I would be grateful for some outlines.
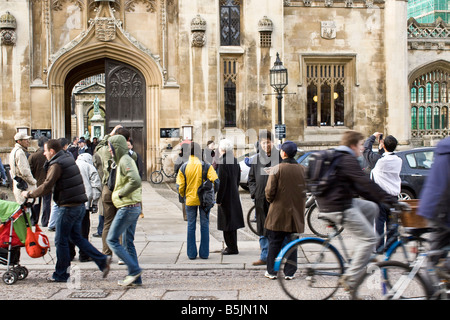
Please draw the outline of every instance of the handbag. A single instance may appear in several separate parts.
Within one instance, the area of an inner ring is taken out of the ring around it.
[[[50,243],[48,237],[45,235],[37,224],[35,226],[35,232],[33,232],[29,222],[28,217],[25,218],[27,229],[27,233],[25,243],[25,247],[28,255],[32,258],[37,258],[42,257],[46,254],[50,247]]]
[[[14,179],[17,183],[16,186],[19,190],[26,191],[28,189],[28,185],[27,182],[20,177],[19,176],[15,176]]]

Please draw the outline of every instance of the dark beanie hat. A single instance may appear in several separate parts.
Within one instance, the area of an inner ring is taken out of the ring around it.
[[[287,141],[282,144],[281,149],[282,150],[286,153],[288,157],[292,158],[296,155],[297,151],[297,146],[294,142],[290,141]]]

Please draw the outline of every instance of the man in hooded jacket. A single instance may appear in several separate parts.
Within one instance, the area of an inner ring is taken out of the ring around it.
[[[134,245],[134,237],[137,221],[141,212],[142,192],[142,182],[135,161],[129,156],[127,142],[124,136],[120,135],[113,135],[108,141],[111,154],[117,166],[115,187],[112,193],[112,201],[117,210],[117,212],[112,223],[107,236],[107,243],[111,250],[128,266],[128,274],[123,281],[119,281],[119,285],[124,286],[128,286],[132,284],[142,285],[141,275],[142,271],[139,265],[136,251]],[[119,239],[122,234],[122,246]]]

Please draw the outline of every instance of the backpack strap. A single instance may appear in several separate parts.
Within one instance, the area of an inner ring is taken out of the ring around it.
[[[207,178],[207,174],[209,170],[209,168],[211,165],[209,163],[202,161],[202,184]]]

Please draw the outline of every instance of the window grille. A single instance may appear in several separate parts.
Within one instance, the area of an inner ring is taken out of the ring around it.
[[[240,46],[240,5],[239,1],[233,0],[221,0],[220,5],[220,10],[221,46]]]

